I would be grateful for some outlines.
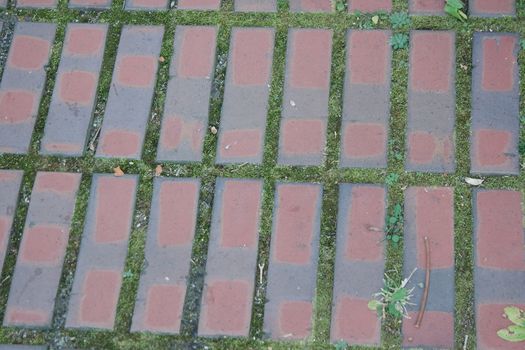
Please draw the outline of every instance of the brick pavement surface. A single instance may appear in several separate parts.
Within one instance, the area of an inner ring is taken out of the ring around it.
[[[22,22],[16,24],[14,35],[9,52],[0,85],[0,153],[11,153],[22,154],[27,153],[37,116],[46,78],[45,67],[48,63],[57,25],[48,23],[32,23]]]
[[[164,112],[157,153],[157,161],[168,161],[193,162],[201,160],[205,134],[207,129],[209,110],[209,102],[215,66],[217,27],[205,26],[177,26],[175,31],[174,52],[170,68],[170,74],[171,78],[168,84]]]
[[[41,153],[47,155],[78,156],[83,155],[85,148],[95,105],[98,83],[104,52],[108,26],[95,24],[70,24],[67,29],[60,64],[57,75],[51,104],[49,108],[44,135],[41,145]]]
[[[57,5],[57,0],[17,0],[15,5],[19,8],[55,8]]]
[[[286,57],[286,71],[283,100],[278,163],[284,165],[321,165],[324,160],[324,152],[326,141],[326,133],[328,114],[328,104],[330,80],[332,41],[332,31],[320,29],[290,29],[288,36],[288,45]]]
[[[391,142],[390,124],[398,116],[389,112],[392,96],[392,51],[389,30],[250,27],[233,27],[229,38],[220,35],[218,26],[168,25],[174,39],[166,86],[157,86],[157,68],[165,29],[161,26],[71,23],[57,31],[64,42],[54,45],[56,24],[17,22],[10,37],[11,26],[3,29],[2,54],[6,57],[0,84],[0,266],[3,266],[3,342],[35,343],[53,337],[51,347],[63,339],[54,337],[63,328],[82,341],[96,337],[92,330],[133,332],[133,339],[156,339],[156,335],[179,335],[177,342],[192,333],[199,341],[216,343],[208,337],[295,341],[291,346],[309,346],[309,341],[383,347],[381,335],[386,329],[367,303],[383,285],[388,243],[384,236],[392,220],[386,185],[321,180],[309,172],[325,164],[330,179],[367,178],[353,168],[386,168],[388,158],[400,159],[389,152],[403,146]],[[525,309],[525,235],[524,234],[523,190],[521,176],[489,181],[489,190],[479,188],[466,197],[462,172],[456,172],[456,34],[451,31],[411,31],[408,64],[408,103],[405,168],[409,172],[432,172],[442,174],[426,184],[423,176],[408,173],[410,184],[397,204],[404,205],[403,251],[395,252],[395,262],[404,260],[401,273],[405,278],[417,267],[407,287],[414,288],[413,306],[407,308],[411,318],[399,322],[401,347],[449,349],[461,346],[455,326],[468,310],[456,310],[456,266],[470,266],[457,244],[464,250],[468,222],[472,218],[473,281],[472,287],[477,349],[521,349],[521,344],[502,341],[496,334],[511,323],[502,316],[505,306],[515,305]],[[471,174],[492,175],[520,175],[520,79],[518,66],[519,34],[475,32],[472,47]],[[516,16],[515,1],[470,0],[471,16]],[[100,131],[91,128],[104,55],[112,73]],[[289,17],[310,18],[297,12],[325,12],[319,18],[330,18],[335,1],[291,0]],[[157,95],[164,105],[159,114],[161,124],[154,126],[148,144],[157,145],[157,153],[138,163],[140,176],[133,174],[134,160],[141,159],[146,129],[159,121],[151,116],[152,98]],[[93,167],[108,171],[120,161],[83,157],[89,135],[94,135],[97,158],[127,158],[121,165],[129,175],[80,174],[78,169]],[[237,0],[233,2],[234,12],[277,12],[277,0]],[[425,316],[419,329],[415,324],[425,281],[426,236],[431,257],[429,294]],[[392,11],[392,1],[347,0],[348,12]],[[442,15],[443,0],[410,0],[410,15]],[[55,13],[57,0],[17,1],[26,14]],[[175,7],[182,10],[219,10],[221,0],[178,0]],[[119,2],[126,10],[167,10],[168,1],[128,0]],[[332,127],[331,145],[339,150],[326,150],[329,100],[342,102],[341,122],[336,114]],[[70,8],[110,8],[111,0],[69,0]],[[342,96],[330,96],[332,70],[345,73]],[[272,99],[282,94],[281,115],[268,119],[270,85],[273,84]],[[163,163],[166,176],[152,178],[145,169],[153,159]],[[120,297],[127,260],[135,274]],[[271,82],[275,68],[284,69],[284,82]],[[326,269],[334,268],[333,285],[323,285]],[[208,124],[213,91],[215,136]],[[48,348],[46,346],[0,345],[0,349]],[[203,24],[212,13],[179,13],[184,18],[201,15]],[[111,32],[116,52],[110,54],[105,45]],[[222,14],[227,23],[233,17],[250,18],[253,14]],[[79,235],[70,241],[69,233],[81,223]],[[473,212],[458,214],[471,199]],[[276,169],[261,167],[263,155]],[[248,169],[246,178],[238,178],[237,169]],[[266,135],[266,127],[279,128],[275,135]],[[146,12],[129,14],[135,19],[148,15]],[[279,165],[304,167],[298,172]],[[279,140],[276,149],[264,140]],[[64,266],[66,251],[73,266]],[[331,56],[345,58],[332,64]]]
[[[274,30],[270,28],[252,28],[246,29],[234,28],[232,32],[229,61],[226,77],[226,84],[222,112],[216,161],[218,163],[253,163],[258,164],[262,163],[271,74],[274,42]]]
[[[4,326],[46,327],[51,325],[57,291],[61,275],[63,262],[67,246],[75,206],[76,196],[80,182],[81,174],[44,172],[38,172],[33,188],[25,226],[12,279],[4,320]]]
[[[517,35],[505,33],[488,33],[474,33],[473,52],[472,93],[471,138],[471,172],[476,174],[499,175],[518,175],[520,171],[520,160],[518,149],[520,124],[519,117],[519,69],[517,59],[517,54],[519,50],[519,39]]]
[[[432,31],[412,31],[411,36],[408,109],[406,170],[415,171],[450,173],[455,171],[455,139],[454,135],[455,117],[455,38],[454,32]]]

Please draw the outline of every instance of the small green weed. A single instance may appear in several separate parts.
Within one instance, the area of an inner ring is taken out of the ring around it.
[[[398,174],[394,173],[390,173],[386,176],[385,181],[385,183],[389,186],[393,186],[399,179],[400,176]]]
[[[463,12],[464,4],[461,0],[447,0],[444,9],[445,13],[463,22],[464,22],[468,19],[467,15]]]
[[[391,215],[388,216],[387,219],[386,239],[396,246],[400,241],[402,237],[401,234],[402,233],[404,220],[403,219],[403,209],[401,204],[397,203],[394,207]]]
[[[520,41],[520,45],[521,49],[525,51],[525,39],[521,39]]]
[[[504,308],[504,314],[507,319],[514,324],[510,325],[505,329],[500,329],[497,333],[499,337],[507,341],[512,342],[518,342],[525,341],[525,311],[520,309],[515,306],[509,306]]]
[[[347,342],[343,340],[340,340],[334,344],[336,350],[347,350],[348,346],[348,344]]]
[[[387,313],[388,314],[396,318],[401,318],[403,317],[408,318],[407,306],[416,304],[409,302],[413,296],[413,292],[414,288],[408,289],[405,287],[417,269],[414,269],[409,277],[405,278],[400,284],[398,284],[386,274],[384,280],[383,278],[384,286],[379,293],[374,294],[374,298],[368,304],[368,308],[373,311],[376,311],[379,317],[385,318]]]
[[[337,12],[345,12],[347,7],[347,6],[344,0],[337,0],[335,7]]]
[[[397,50],[401,49],[405,49],[408,47],[409,39],[408,35],[403,33],[396,33],[390,38],[390,43],[393,49]]]
[[[390,21],[393,28],[397,29],[410,26],[410,19],[409,15],[405,12],[395,12],[390,15]]]

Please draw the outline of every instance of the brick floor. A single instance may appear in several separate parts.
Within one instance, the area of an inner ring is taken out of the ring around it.
[[[63,262],[68,242],[70,228],[75,206],[76,196],[80,182],[81,174],[65,173],[39,172],[35,180],[25,226],[20,246],[15,269],[12,279],[4,320],[4,326],[47,327],[51,325],[56,295],[61,275]]]
[[[263,328],[266,335],[273,339],[307,339],[312,335],[313,321],[313,302],[315,294],[320,230],[320,220],[322,197],[322,186],[313,184],[297,184],[279,183],[276,188],[274,214],[268,275],[268,280],[264,318],[264,324]]]
[[[516,0],[469,0],[469,12],[471,16],[478,17],[491,17],[512,16],[516,16]]]
[[[209,26],[177,26],[175,31],[174,52],[170,68],[170,79],[167,90],[164,112],[157,153],[157,161],[175,161],[188,162],[201,160],[205,134],[207,130],[211,87],[214,76],[217,28]]]
[[[391,52],[389,41],[391,35],[390,31],[369,31],[349,30],[347,37],[347,57],[343,107],[342,136],[340,155],[340,167],[372,168],[385,168],[387,164],[387,145],[390,111]]]
[[[149,119],[151,107],[156,80],[158,63],[164,29],[159,26],[125,26],[122,32],[110,91],[103,121],[97,152],[97,157],[141,159],[141,155],[147,123]]]
[[[41,153],[46,155],[79,156],[83,155],[94,110],[99,76],[102,63],[108,26],[95,24],[70,24],[67,29],[60,64],[58,71],[51,104],[48,113],[44,135],[41,145]]]
[[[410,319],[403,319],[403,346],[408,347],[421,347],[447,349],[454,349],[454,303],[455,299],[454,268],[454,202],[453,189],[446,187],[431,188],[421,187],[410,187],[405,191],[404,276],[408,276],[414,268],[418,268],[408,285],[409,289],[414,287],[414,297],[413,302],[417,304],[408,308]],[[430,261],[430,279],[428,297],[425,313],[419,328],[415,324],[419,311],[419,305],[424,290],[417,284],[425,282],[426,259],[425,238],[428,238]]]
[[[412,31],[411,36],[408,109],[406,170],[417,171],[447,173],[455,172],[455,139],[454,135],[455,117],[455,38],[454,32],[434,31]]]
[[[253,28],[245,29],[234,27],[230,47],[229,66],[227,71],[225,93],[222,109],[221,124],[218,141],[216,163],[253,163],[258,164],[262,163],[271,74],[274,42],[274,30],[270,28]],[[249,115],[245,111],[250,111]]]
[[[492,190],[475,190],[473,194],[474,240],[475,245],[474,254],[474,279],[477,340],[479,349],[521,349],[522,344],[504,341],[495,334],[500,329],[508,327],[510,321],[502,317],[504,308],[511,305],[525,308],[525,297],[522,292],[525,281],[525,245],[523,213],[523,200],[522,193],[518,191]]]
[[[83,235],[67,315],[66,328],[75,328],[113,329],[121,285],[125,259],[127,254],[138,177],[134,175],[129,175],[117,178],[111,175],[95,174],[93,178]]]
[[[131,331],[146,331],[150,332],[175,334],[179,333],[190,265],[192,246],[195,229],[197,213],[200,181],[195,179],[163,179],[157,178],[154,182],[154,192],[152,202],[152,209],[145,250],[145,258],[148,263],[141,276],[132,324]]]
[[[324,159],[324,150],[326,142],[326,131],[328,115],[328,100],[330,80],[332,41],[332,31],[319,29],[289,29],[288,40],[286,74],[283,101],[278,163],[289,165],[321,165]]]
[[[471,147],[471,172],[480,174],[497,175],[519,175],[520,165],[518,148],[519,130],[519,70],[517,58],[519,40],[517,35],[504,33],[475,33],[473,46],[472,99]]]
[[[383,233],[385,221],[386,191],[382,186],[341,184],[339,190],[339,211],[337,225],[336,255],[331,330],[331,341],[335,343],[342,340],[351,345],[379,346],[381,335],[381,321],[377,316],[376,312],[369,310],[367,305],[371,295],[377,292],[382,286],[383,275],[385,264],[385,246],[383,238]]]
[[[11,153],[22,154],[27,153],[37,116],[46,78],[45,67],[48,63],[57,25],[49,23],[36,23],[18,22],[15,27],[15,31],[0,86],[0,153]]]
[[[500,19],[520,13],[515,1],[469,0],[470,16],[476,17],[469,38],[460,22],[450,22],[450,30],[412,30],[425,27],[437,28],[440,19],[417,16],[443,15],[444,0],[411,0],[406,3],[413,20],[409,50],[395,52],[390,43],[394,28],[381,17],[378,29],[368,29],[373,13],[393,11],[392,0],[346,0],[350,16],[335,12],[336,0],[289,0],[289,13],[276,12],[287,4],[277,0],[120,0],[18,0],[2,11],[0,53],[0,238],[2,341],[1,349],[60,348],[206,347],[211,348],[324,348],[342,341],[354,346],[405,348],[462,348],[467,333],[467,349],[523,349],[522,344],[501,341],[496,332],[510,324],[502,315],[506,306],[525,307],[525,261],[523,160],[521,153],[519,37],[519,19]],[[417,267],[407,287],[415,289],[409,318],[386,324],[366,305],[384,285],[384,274],[406,277]],[[429,240],[431,255],[429,295],[421,327],[415,326],[425,281],[425,236]],[[384,237],[392,227],[392,212],[402,209],[403,224],[395,218],[403,242],[397,246]],[[471,192],[463,177],[470,172],[486,181]],[[465,84],[472,74],[471,104],[464,104]],[[401,163],[405,170],[396,184],[388,183]],[[84,151],[92,139],[96,148],[96,157]],[[66,6],[65,17],[71,23],[54,23]],[[121,176],[110,171],[118,165],[126,174]],[[387,268],[404,264],[401,272]]]
[[[7,0],[0,0],[0,7],[4,7],[4,9],[7,5]],[[0,31],[1,29],[1,24],[0,26]]]

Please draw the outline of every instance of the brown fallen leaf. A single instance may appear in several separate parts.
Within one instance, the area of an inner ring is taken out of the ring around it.
[[[120,167],[121,166],[118,166],[112,170],[114,170],[114,176],[119,177],[123,176],[125,174]]]
[[[210,132],[214,135],[217,134],[217,130],[218,131],[216,127],[215,126],[211,126],[210,128]]]
[[[161,176],[161,175],[163,171],[163,169],[161,165],[159,163],[155,169],[155,176],[157,177]]]
[[[159,57],[159,62],[164,63],[165,62],[165,58],[162,56]]]

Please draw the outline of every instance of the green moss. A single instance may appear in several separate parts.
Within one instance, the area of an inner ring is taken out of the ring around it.
[[[60,0],[58,10],[17,10],[11,5],[0,17],[7,22],[17,19],[58,23],[58,30],[47,74],[47,81],[28,155],[0,155],[0,169],[23,169],[25,173],[12,236],[1,279],[12,275],[27,211],[29,194],[37,171],[71,171],[83,173],[73,224],[57,300],[54,326],[48,330],[0,329],[0,343],[50,343],[56,346],[66,345],[80,348],[135,349],[181,348],[210,346],[217,349],[257,348],[288,349],[330,349],[329,340],[335,247],[338,184],[343,182],[384,184],[387,174],[399,174],[399,180],[388,187],[388,213],[396,203],[403,203],[403,190],[408,186],[451,186],[455,187],[456,321],[456,344],[461,344],[469,335],[469,348],[475,348],[475,332],[473,302],[472,221],[471,190],[462,179],[469,174],[470,94],[472,63],[472,34],[477,31],[497,31],[516,32],[525,38],[525,1],[517,0],[518,18],[481,19],[473,18],[464,24],[450,17],[411,17],[411,26],[393,32],[406,33],[414,29],[453,30],[456,34],[456,152],[457,170],[452,174],[408,173],[404,170],[408,72],[408,49],[393,52],[389,160],[387,169],[339,169],[340,134],[345,64],[345,37],[348,28],[389,28],[388,15],[381,14],[377,26],[371,21],[372,15],[330,14],[289,14],[287,1],[278,0],[278,13],[233,13],[233,0],[223,1],[220,12],[187,11],[129,12],[123,10],[124,0],[115,0],[109,11],[90,11],[68,10],[66,0]],[[218,67],[214,83],[215,92],[210,105],[210,125],[219,127],[231,29],[237,26],[268,26],[276,29],[274,55],[263,163],[259,165],[214,165],[218,136],[206,133],[203,162],[195,164],[163,163],[164,176],[197,177],[202,180],[197,228],[192,254],[192,264],[181,335],[174,336],[128,333],[140,274],[143,267],[146,226],[149,215],[156,151],[165,100],[176,25],[215,25],[219,27],[217,56],[223,64]],[[98,93],[98,98],[90,140],[95,140],[96,129],[102,121],[122,26],[128,24],[164,25],[165,33],[161,54],[165,59],[160,65],[150,121],[148,125],[142,161],[96,159],[91,151],[79,158],[40,157],[38,153],[59,61],[66,24],[77,20],[81,22],[110,24]],[[257,271],[250,337],[246,339],[206,339],[196,337],[200,299],[203,286],[215,183],[216,177],[263,178],[264,188],[259,245],[258,264],[264,267],[261,281]],[[314,329],[312,338],[306,343],[271,342],[263,335],[263,320],[275,187],[275,183],[282,181],[315,182],[323,185],[323,204]],[[116,326],[113,332],[85,331],[64,329],[64,318],[76,264],[88,201],[92,173],[109,173],[118,164],[127,173],[138,174],[140,179],[136,209],[125,269],[126,273],[118,306]],[[325,164],[317,167],[290,167],[276,165],[278,146],[288,29],[294,27],[328,28],[334,30],[326,157]],[[403,243],[387,247],[387,269],[390,277],[402,279]],[[383,348],[399,348],[401,343],[400,322],[389,318],[383,323]],[[525,174],[517,177],[489,177],[483,185],[487,188],[524,189]],[[525,50],[519,56],[522,81],[521,95],[525,97]],[[0,301],[5,306],[10,286],[7,279],[0,287]],[[408,11],[406,0],[394,0],[394,11]],[[521,98],[521,114],[525,116],[525,99]],[[522,124],[521,140],[525,143],[525,129]],[[0,310],[0,318],[5,311],[4,306]]]

